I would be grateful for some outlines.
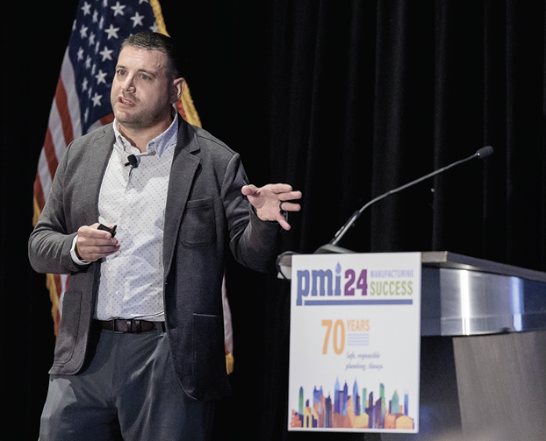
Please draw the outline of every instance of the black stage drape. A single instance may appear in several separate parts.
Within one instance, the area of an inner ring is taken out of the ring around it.
[[[252,183],[287,182],[304,192],[303,212],[290,217],[294,229],[283,236],[283,249],[309,253],[328,241],[352,213],[373,197],[492,144],[496,152],[484,161],[474,161],[381,202],[367,210],[339,245],[361,252],[444,250],[538,270],[546,271],[546,169],[544,109],[545,65],[545,2],[519,2],[515,0],[259,0],[161,0],[168,31],[183,46],[184,71],[204,127],[241,154]],[[67,44],[77,4],[75,0],[52,2],[29,0],[2,5],[2,91],[0,312],[2,320],[0,383],[2,434],[17,433],[16,439],[36,439],[39,416],[47,388],[47,375],[54,343],[45,278],[29,269],[25,245],[31,229],[33,180],[64,51]],[[238,439],[243,433],[257,440],[364,439],[363,435],[290,433],[286,431],[289,327],[289,284],[273,275],[255,274],[230,261],[228,265],[228,289],[233,311],[236,365],[232,379],[234,395],[217,406],[216,439]]]

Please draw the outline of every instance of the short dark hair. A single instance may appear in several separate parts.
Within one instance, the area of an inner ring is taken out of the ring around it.
[[[180,77],[179,70],[179,62],[175,46],[171,38],[162,34],[153,32],[141,32],[130,36],[124,40],[121,46],[121,50],[126,47],[134,47],[149,50],[156,50],[163,53],[167,56],[168,63],[166,67],[166,73],[173,79]]]

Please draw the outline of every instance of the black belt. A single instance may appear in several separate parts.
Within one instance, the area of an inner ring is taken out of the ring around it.
[[[160,329],[164,332],[166,331],[165,322],[154,322],[136,319],[115,319],[107,321],[93,320],[103,329],[112,331],[115,333],[137,333],[148,332],[153,330]]]

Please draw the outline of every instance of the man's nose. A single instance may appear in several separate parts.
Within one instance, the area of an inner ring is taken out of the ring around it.
[[[128,75],[123,82],[121,86],[122,91],[125,92],[134,92],[135,89],[134,84],[134,80],[132,75]]]

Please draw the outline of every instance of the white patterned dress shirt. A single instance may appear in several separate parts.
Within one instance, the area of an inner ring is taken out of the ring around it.
[[[146,152],[142,153],[125,139],[117,129],[117,121],[114,121],[115,140],[114,149],[106,169],[99,196],[99,222],[108,226],[117,225],[116,237],[120,243],[120,251],[103,259],[101,266],[101,273],[98,297],[94,318],[101,320],[110,320],[114,318],[137,319],[156,321],[164,321],[163,293],[163,262],[162,258],[164,219],[170,171],[177,139],[178,115],[176,115],[172,124],[165,132],[148,143]],[[138,167],[126,166],[128,155],[135,154],[138,160]]]

